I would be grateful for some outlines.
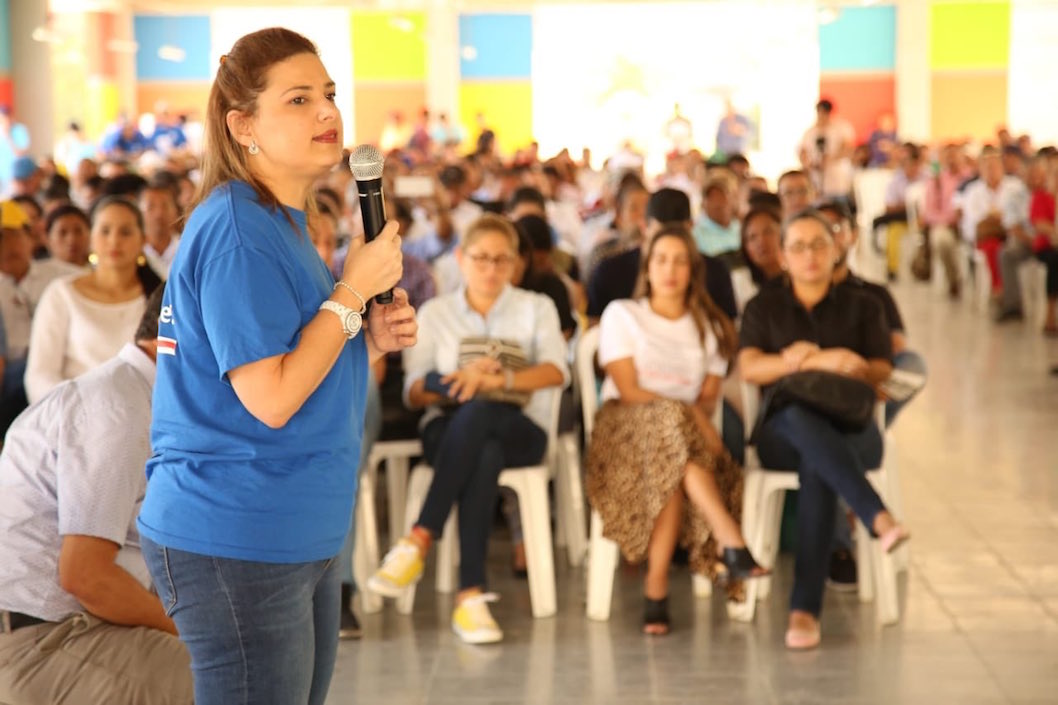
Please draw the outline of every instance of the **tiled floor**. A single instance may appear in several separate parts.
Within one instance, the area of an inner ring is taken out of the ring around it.
[[[503,599],[493,610],[507,634],[504,643],[491,647],[462,646],[448,629],[451,597],[435,594],[428,574],[412,618],[399,617],[389,605],[383,613],[364,618],[365,639],[342,644],[328,703],[430,704],[609,703],[816,704],[1058,704],[1058,377],[1047,376],[1050,365],[1058,362],[1058,342],[1046,341],[1026,323],[996,328],[964,303],[952,305],[924,286],[905,285],[895,288],[915,347],[925,354],[931,369],[930,385],[897,422],[896,438],[907,516],[914,533],[909,574],[901,580],[902,622],[886,629],[875,626],[872,605],[859,604],[855,595],[828,594],[823,618],[824,646],[814,653],[789,654],[782,647],[791,562],[784,556],[776,589],[750,625],[729,622],[719,598],[695,601],[683,568],[674,576],[672,597],[675,632],[666,639],[647,639],[640,634],[641,584],[635,572],[619,571],[615,587],[613,618],[606,624],[584,618],[584,571],[569,569],[561,553],[557,558],[559,615],[551,620],[530,618],[527,585],[510,577],[506,532],[498,531],[491,550],[490,574]]]

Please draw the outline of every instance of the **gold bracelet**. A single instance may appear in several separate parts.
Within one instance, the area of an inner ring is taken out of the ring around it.
[[[354,295],[361,302],[361,308],[359,312],[362,316],[367,310],[366,302],[363,296],[349,285],[343,280],[339,279],[334,286],[335,291],[340,286],[346,289]]]

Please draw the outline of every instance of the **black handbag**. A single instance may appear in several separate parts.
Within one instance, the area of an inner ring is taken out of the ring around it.
[[[864,430],[874,418],[877,395],[873,387],[864,381],[825,371],[812,370],[797,372],[783,377],[769,389],[764,398],[750,440],[753,444],[764,423],[775,413],[791,404],[799,404],[825,417],[838,429],[844,432],[856,432]]]

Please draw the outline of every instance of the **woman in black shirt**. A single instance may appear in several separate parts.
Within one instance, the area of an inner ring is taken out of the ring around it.
[[[837,254],[830,224],[812,210],[788,220],[782,235],[783,262],[790,279],[784,284],[766,287],[747,305],[742,321],[739,363],[745,381],[766,387],[799,370],[823,370],[877,385],[891,374],[891,346],[881,305],[870,296],[851,288],[830,285]],[[867,470],[881,464],[882,440],[878,427],[871,422],[862,432],[843,432],[824,416],[793,403],[768,417],[757,437],[757,452],[764,467],[783,468],[796,467],[799,473],[798,550],[786,645],[793,649],[814,648],[820,642],[819,619],[835,521],[836,495],[845,500],[889,552],[910,536],[889,512],[864,475]]]

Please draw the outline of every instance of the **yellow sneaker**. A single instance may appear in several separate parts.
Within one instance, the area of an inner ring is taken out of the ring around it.
[[[456,607],[452,616],[452,629],[465,643],[476,644],[494,643],[502,640],[503,634],[492,616],[487,603],[498,601],[499,597],[496,593],[485,593],[469,597]]]
[[[421,577],[424,565],[419,549],[413,542],[403,537],[386,555],[381,566],[369,579],[366,587],[374,593],[387,597],[394,598],[400,597],[405,588],[416,583]]]

